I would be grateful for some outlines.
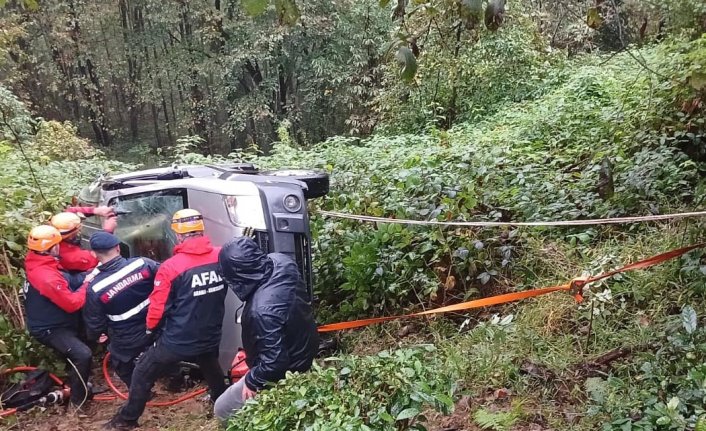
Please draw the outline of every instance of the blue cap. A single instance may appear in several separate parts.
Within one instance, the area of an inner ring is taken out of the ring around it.
[[[90,238],[90,248],[95,251],[96,250],[107,250],[112,248],[120,244],[120,240],[112,234],[104,231],[100,231],[93,234]]]

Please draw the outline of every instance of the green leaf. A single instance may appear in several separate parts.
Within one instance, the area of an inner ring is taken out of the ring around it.
[[[390,2],[390,0],[379,0],[379,3],[380,7],[384,8],[388,6]]]
[[[396,420],[399,421],[409,419],[414,417],[418,415],[420,412],[417,408],[408,408],[403,410],[397,415]]]
[[[600,14],[597,7],[593,7],[588,9],[587,18],[587,22],[586,20],[588,26],[593,29],[597,29],[603,23],[603,19]]]
[[[24,248],[22,246],[13,241],[9,241],[9,240],[5,242],[5,245],[10,249],[14,251],[20,251]]]
[[[385,422],[392,423],[394,422],[394,418],[388,413],[386,411],[382,411],[380,414],[380,418],[384,420]]]
[[[667,405],[667,408],[670,410],[676,410],[678,407],[680,403],[680,399],[676,396],[671,398]]]
[[[682,309],[681,317],[682,323],[684,328],[688,334],[693,334],[698,326],[696,311],[689,304]]]
[[[436,394],[436,399],[441,403],[448,409],[451,410],[454,406],[453,398],[445,394],[438,394],[437,396]]]
[[[241,0],[241,4],[248,15],[253,16],[257,16],[261,14],[266,10],[270,0]]]
[[[586,380],[585,385],[586,391],[591,399],[596,403],[600,405],[605,401],[606,396],[608,392],[608,387],[607,382],[603,379],[599,377],[591,377]]]
[[[412,51],[409,47],[405,46],[401,46],[398,50],[396,55],[396,59],[401,68],[401,77],[404,81],[408,82],[412,82],[416,73],[417,69],[417,64],[416,59]]]
[[[297,23],[301,15],[296,3],[295,0],[275,0],[275,4],[278,15],[281,23],[285,25],[291,26]]]
[[[31,11],[35,11],[38,10],[39,6],[37,0],[23,0],[23,3],[26,8]]]

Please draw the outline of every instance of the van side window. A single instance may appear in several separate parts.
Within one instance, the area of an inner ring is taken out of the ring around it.
[[[149,258],[160,262],[165,260],[173,254],[173,249],[176,244],[176,237],[171,228],[171,217],[177,211],[187,207],[186,189],[171,189],[130,195],[120,196],[111,200],[110,204],[120,211],[128,213],[119,215],[117,228],[115,233],[124,244],[122,248],[124,254]]]

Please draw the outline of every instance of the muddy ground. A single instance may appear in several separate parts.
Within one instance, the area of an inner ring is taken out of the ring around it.
[[[47,408],[38,408],[0,420],[0,430],[15,431],[79,431],[100,430],[105,423],[109,421],[124,401],[119,400],[105,401],[93,400],[80,415],[67,410],[66,406],[54,406]],[[167,407],[148,407],[140,420],[140,430],[147,431],[170,430],[221,431],[218,421],[212,418],[212,405],[207,399],[207,395],[203,394],[173,406]],[[486,394],[479,394],[475,397],[463,396],[456,403],[453,414],[446,416],[433,412],[426,412],[426,428],[431,431],[482,431],[472,420],[472,413],[478,406],[483,406],[490,411],[501,412],[510,410],[515,397],[504,389],[496,390],[489,388]],[[536,411],[530,406],[525,406],[523,418],[508,428],[512,431],[554,431],[542,417],[535,417],[527,412]],[[155,385],[156,401],[165,401],[177,398],[187,393],[172,394],[166,391],[160,381]],[[99,370],[95,370],[93,383],[107,388]],[[119,390],[126,391],[125,387],[118,383]],[[108,390],[102,397],[113,394]],[[117,383],[119,379],[114,376],[113,381]],[[195,390],[191,388],[188,392]]]
[[[15,431],[79,431],[100,430],[104,424],[110,420],[123,402],[119,400],[111,401],[92,401],[84,408],[82,413],[78,414],[70,411],[64,406],[53,406],[46,408],[35,408],[28,412],[24,412],[5,419],[0,419],[0,430]],[[212,406],[204,394],[169,407],[148,407],[140,420],[140,430],[146,431],[167,430],[180,430],[215,431],[220,429],[217,421],[211,417]],[[174,399],[186,393],[173,394],[165,391],[161,383],[157,383],[155,387],[156,396],[154,401],[166,401]],[[100,372],[95,372],[94,384],[107,387],[100,377]],[[120,390],[125,391],[125,386],[118,385]],[[109,390],[101,396],[113,394]],[[120,380],[114,377],[115,383]]]

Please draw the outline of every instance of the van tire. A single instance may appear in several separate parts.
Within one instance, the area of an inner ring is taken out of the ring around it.
[[[294,179],[304,182],[307,186],[308,189],[304,191],[304,196],[307,200],[322,197],[328,194],[330,185],[328,173],[321,171],[301,169],[281,169],[283,170],[261,171],[260,175],[283,177]]]

